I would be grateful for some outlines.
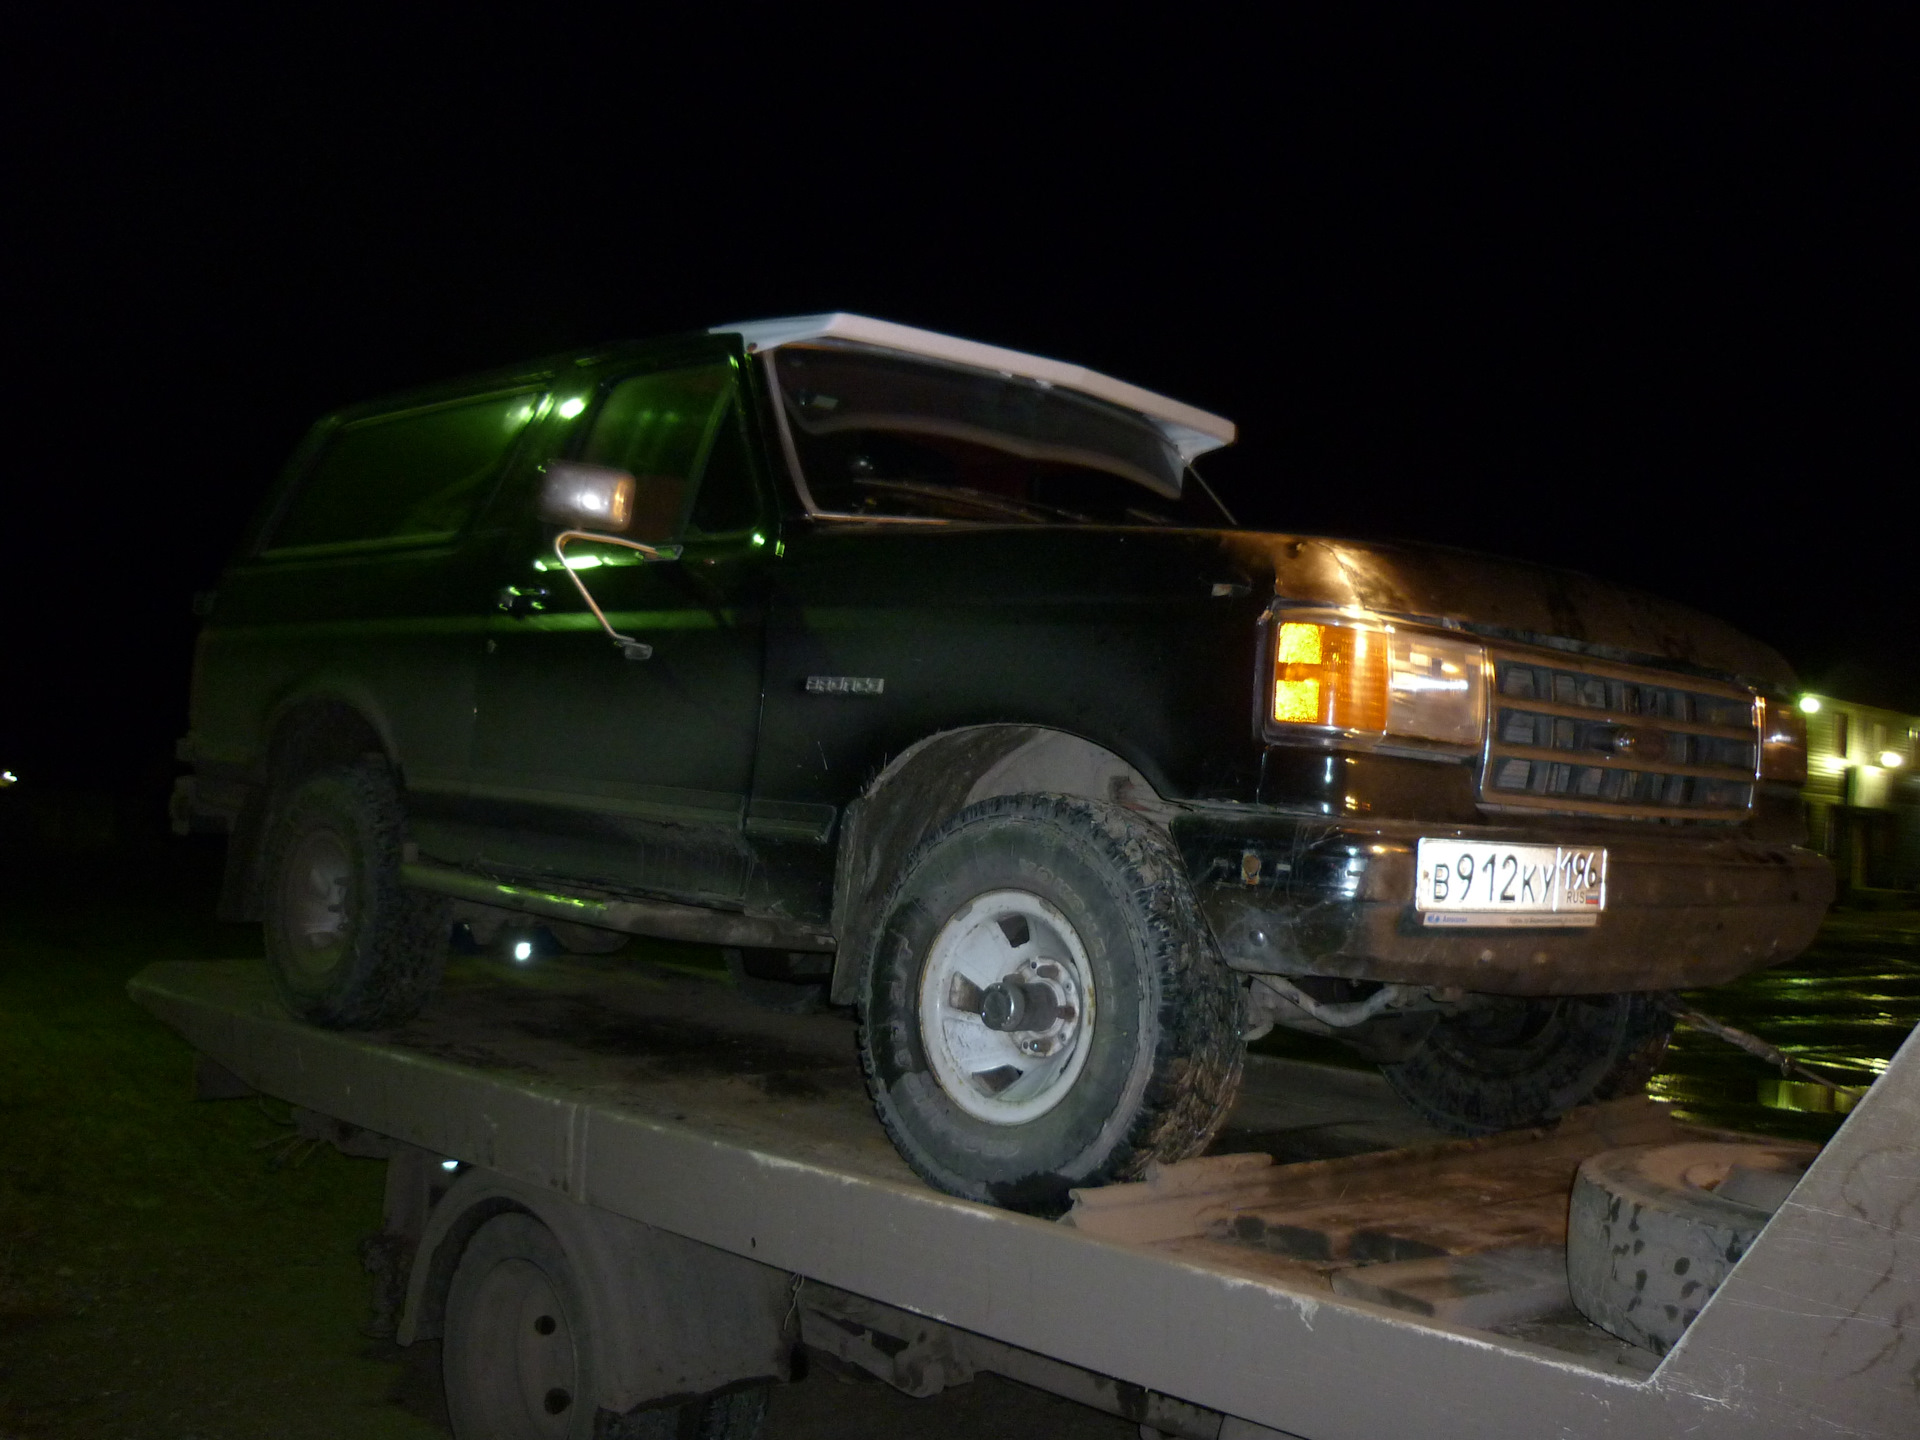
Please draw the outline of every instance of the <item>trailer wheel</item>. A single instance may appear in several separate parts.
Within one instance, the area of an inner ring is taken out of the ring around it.
[[[420,1011],[438,983],[451,936],[450,903],[399,883],[404,814],[390,771],[380,762],[368,761],[314,774],[295,788],[275,815],[266,846],[265,946],[271,974],[288,1009],[311,1022],[338,1028],[378,1028],[402,1022]]]
[[[1574,1304],[1589,1320],[1622,1339],[1664,1355],[1696,1317],[1805,1171],[1816,1147],[1790,1143],[1744,1144],[1704,1142],[1622,1148],[1588,1158],[1578,1170],[1569,1207],[1568,1280]]]
[[[864,979],[860,1044],[863,1067],[877,1111],[899,1151],[924,1178],[949,1193],[1017,1209],[1053,1214],[1065,1206],[1070,1188],[1135,1177],[1152,1161],[1175,1161],[1200,1153],[1219,1129],[1237,1089],[1243,1062],[1242,995],[1199,919],[1180,859],[1162,835],[1120,807],[1065,796],[1028,794],[992,798],[966,809],[935,832],[909,859],[885,904]]]
[[[1658,996],[1639,994],[1539,998],[1491,997],[1478,1007],[1441,1018],[1409,1058],[1379,1067],[1392,1088],[1438,1127],[1472,1136],[1545,1123],[1580,1105],[1621,1097],[1641,1090],[1663,1057],[1675,1021]]]
[[[765,1419],[769,1386],[755,1385],[708,1398],[617,1415],[598,1410],[591,1308],[553,1231],[530,1215],[515,1211],[488,1219],[469,1240],[453,1275],[446,1304],[442,1365],[449,1417],[457,1440],[675,1440],[755,1440]]]

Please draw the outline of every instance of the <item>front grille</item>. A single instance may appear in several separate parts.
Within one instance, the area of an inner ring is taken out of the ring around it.
[[[1754,699],[1748,692],[1693,679],[1682,683],[1628,668],[1582,664],[1577,668],[1531,656],[1495,654],[1487,759],[1481,782],[1481,803],[1493,809],[1535,809],[1567,814],[1658,820],[1737,821],[1745,818],[1753,802],[1758,735]]]

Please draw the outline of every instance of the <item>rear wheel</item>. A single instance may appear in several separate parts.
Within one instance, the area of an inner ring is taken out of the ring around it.
[[[403,824],[401,804],[389,770],[372,760],[321,772],[300,783],[279,808],[269,833],[266,852],[265,945],[271,975],[288,1008],[306,1020],[337,1028],[376,1028],[400,1023],[417,1013],[437,985],[450,940],[449,902],[402,886],[399,877]]]
[[[590,1440],[593,1435],[595,1378],[586,1304],[561,1246],[549,1230],[531,1216],[514,1212],[491,1219],[474,1234],[457,1267],[448,1296],[442,1363],[450,1419],[457,1440]]]
[[[1661,997],[1645,993],[1541,998],[1487,997],[1480,1006],[1440,1018],[1409,1058],[1379,1067],[1391,1086],[1434,1124],[1458,1134],[1475,1135],[1545,1123],[1576,1107],[1641,1091],[1664,1055],[1674,1022]]]
[[[887,902],[865,978],[861,1035],[862,1063],[878,1113],[903,1156],[933,1185],[968,1198],[1047,1214],[1065,1207],[1068,1189],[1135,1177],[1152,1161],[1175,1161],[1200,1153],[1216,1132],[1237,1090],[1244,1054],[1241,993],[1199,921],[1179,859],[1162,835],[1121,808],[1063,796],[1025,795],[994,798],[969,808],[942,827],[911,857]]]
[[[563,1247],[547,1227],[530,1215],[512,1211],[485,1222],[466,1245],[448,1292],[442,1366],[449,1416],[457,1440],[707,1440],[754,1440],[764,1421],[769,1387],[757,1384],[722,1395],[617,1415],[599,1410],[592,1311]]]

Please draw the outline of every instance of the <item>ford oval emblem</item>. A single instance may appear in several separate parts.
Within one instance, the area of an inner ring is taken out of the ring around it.
[[[1622,727],[1614,731],[1610,739],[1610,747],[1613,753],[1620,756],[1647,759],[1657,758],[1665,755],[1667,735],[1663,730],[1643,727]]]

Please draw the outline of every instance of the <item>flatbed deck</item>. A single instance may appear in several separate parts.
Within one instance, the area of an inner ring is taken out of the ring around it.
[[[1131,1184],[1084,1192],[1061,1223],[998,1211],[931,1191],[896,1156],[871,1112],[854,1063],[852,1024],[839,1014],[791,1016],[750,1009],[715,979],[659,965],[577,961],[459,966],[430,1010],[404,1029],[373,1035],[322,1031],[288,1019],[256,963],[156,964],[133,981],[133,997],[249,1086],[340,1122],[1024,1351],[1217,1414],[1220,1437],[1277,1432],[1330,1440],[1391,1437],[1915,1434],[1920,1423],[1920,1058],[1911,1039],[1680,1344],[1663,1360],[1611,1338],[1554,1299],[1551,1259],[1564,1234],[1564,1185],[1585,1153],[1686,1134],[1650,1101],[1595,1108],[1550,1131],[1451,1143],[1429,1130],[1371,1074],[1255,1058],[1244,1096],[1214,1154]]]

